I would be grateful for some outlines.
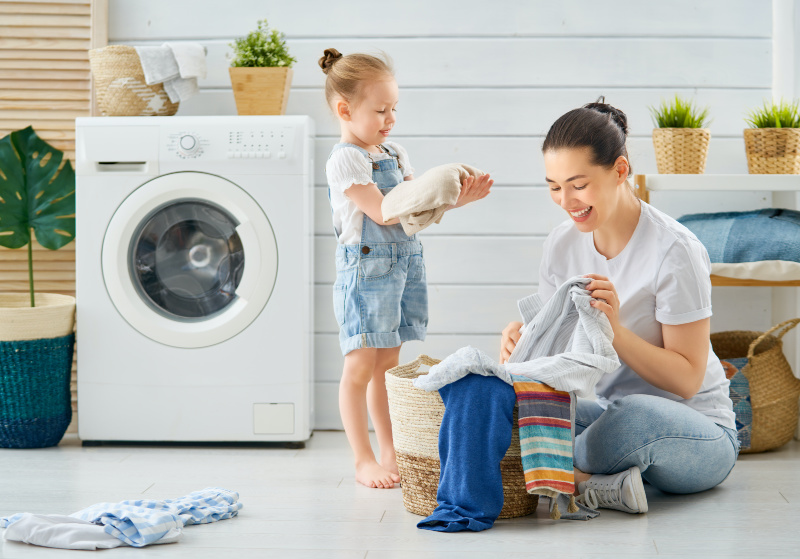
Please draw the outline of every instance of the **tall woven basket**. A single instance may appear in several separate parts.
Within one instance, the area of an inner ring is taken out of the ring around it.
[[[171,102],[162,84],[147,85],[138,54],[133,46],[112,45],[101,48],[89,50],[89,58],[96,94],[98,107],[103,116],[171,116],[177,112],[179,104]]]
[[[711,340],[714,351],[720,359],[747,358],[747,363],[742,370],[742,374],[748,379],[752,412],[752,422],[751,445],[749,449],[742,449],[742,453],[755,453],[779,447],[790,441],[797,426],[798,418],[798,398],[800,398],[800,380],[793,375],[791,368],[782,351],[782,337],[800,323],[800,317],[780,323],[766,332],[744,331],[729,331],[711,334]]]
[[[700,174],[704,173],[707,157],[710,134],[709,129],[693,128],[655,128],[653,132],[653,141],[656,157],[657,169],[660,174]]]
[[[420,355],[416,360],[386,371],[386,381],[395,450],[401,479],[401,487],[404,506],[410,512],[423,516],[429,516],[437,506],[436,496],[440,472],[438,448],[439,431],[445,407],[438,392],[429,392],[413,387],[413,380],[425,372],[418,371],[421,365],[431,366],[440,362],[426,355]],[[524,516],[535,512],[538,502],[538,495],[527,494],[522,464],[517,419],[517,412],[515,408],[514,417],[514,428],[510,447],[500,464],[505,502],[498,518],[510,518]]]
[[[749,174],[800,174],[800,128],[749,128],[744,130],[744,136]]]

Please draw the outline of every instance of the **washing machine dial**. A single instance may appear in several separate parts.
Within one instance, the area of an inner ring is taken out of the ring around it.
[[[179,149],[182,154],[187,155],[191,155],[197,152],[199,145],[198,139],[194,136],[190,134],[185,134],[180,137],[179,142]]]

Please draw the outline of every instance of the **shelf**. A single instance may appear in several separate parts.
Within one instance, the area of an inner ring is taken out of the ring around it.
[[[750,174],[642,174],[634,176],[635,194],[644,201],[649,203],[649,193],[653,191],[756,191],[781,192],[800,191],[800,175],[788,175],[770,174],[766,175]],[[790,287],[800,287],[800,280],[770,281],[730,278],[711,274],[712,286]]]

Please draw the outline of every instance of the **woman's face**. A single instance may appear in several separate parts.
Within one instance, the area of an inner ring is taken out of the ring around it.
[[[627,160],[620,156],[611,168],[607,168],[593,164],[591,149],[587,147],[549,150],[543,154],[546,173],[546,181],[550,189],[551,198],[566,211],[581,232],[593,232],[605,224],[614,216],[626,186],[622,186],[626,181],[629,169]]]

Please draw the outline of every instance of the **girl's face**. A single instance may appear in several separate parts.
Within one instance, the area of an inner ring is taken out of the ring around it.
[[[337,113],[341,120],[343,140],[366,149],[381,144],[389,135],[396,121],[396,108],[399,98],[399,93],[396,81],[392,78],[365,83],[361,91],[360,98],[355,105],[342,100],[337,102]]]
[[[629,170],[628,161],[620,156],[611,168],[606,168],[593,164],[591,148],[586,148],[568,148],[548,151],[543,154],[546,173],[546,181],[550,189],[551,198],[566,211],[580,231],[589,232],[597,230],[612,219],[620,203],[621,197],[626,194],[627,186],[622,186],[626,181]]]

